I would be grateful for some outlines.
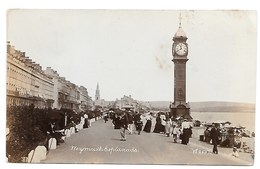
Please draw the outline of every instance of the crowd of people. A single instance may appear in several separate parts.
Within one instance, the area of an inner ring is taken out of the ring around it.
[[[121,111],[120,113],[116,113],[112,111],[108,114],[108,113],[104,115],[105,124],[109,116],[112,120],[112,123],[114,127],[114,129],[120,129],[121,139],[121,141],[126,141],[126,133],[128,130],[129,134],[133,134],[134,130],[134,127],[137,132],[139,136],[140,134],[142,129],[143,123],[141,119],[141,114],[137,112],[127,111]]]
[[[189,123],[187,119],[180,118],[176,118],[170,117],[169,113],[168,112],[164,113],[165,112],[160,112],[156,114],[155,125],[153,132],[153,133],[157,133],[166,134],[167,137],[170,137],[172,135],[174,144],[175,143],[178,143],[179,140],[181,140],[181,143],[187,145],[189,142],[189,138],[191,137],[192,133],[192,126],[190,122]],[[151,131],[152,121],[152,113],[149,113],[148,117],[147,115],[146,117],[147,121],[144,130],[145,131],[149,133]]]
[[[139,135],[141,134],[141,131],[148,133],[152,133],[165,134],[166,137],[173,137],[173,143],[180,143],[186,145],[188,144],[190,139],[192,136],[192,132],[193,122],[181,117],[177,118],[172,118],[168,112],[162,112],[154,113],[150,112],[143,114],[129,110],[125,111],[116,112],[112,111],[104,115],[105,124],[108,120],[108,118],[111,118],[114,129],[119,129],[121,138],[120,141],[126,141],[126,137],[127,133],[130,135],[135,133]],[[210,128],[205,129],[205,141],[210,142],[213,146],[213,153],[218,155],[218,145],[220,144],[221,134],[220,129],[218,125],[213,124]],[[234,151],[236,156],[236,151]]]
[[[204,138],[200,140],[213,145],[213,153],[218,154],[217,146],[219,145],[222,147],[226,147],[233,148],[233,149],[236,153],[237,149],[244,149],[244,152],[248,152],[250,153],[252,152],[246,144],[246,142],[243,142],[242,144],[242,137],[249,137],[251,136],[246,133],[245,127],[239,126],[234,126],[230,125],[231,123],[227,125],[219,123],[213,123],[211,124],[207,124],[206,128],[204,132]]]
[[[114,128],[120,130],[121,141],[126,141],[126,137],[127,133],[130,135],[135,133],[139,135],[141,134],[141,131],[148,133],[155,133],[164,134],[168,137],[172,137],[174,143],[180,143],[186,145],[189,143],[189,140],[192,135],[192,123],[187,119],[181,118],[183,117],[177,118],[170,117],[169,112],[162,112],[154,113],[150,112],[143,114],[129,110],[124,111],[120,111],[114,112],[116,111],[110,111],[103,114],[103,119],[106,124],[110,118]],[[219,143],[221,136],[219,126],[213,124],[210,128],[206,128],[204,134],[206,142],[211,142],[213,146],[213,153],[218,154],[218,150],[217,147]],[[75,127],[75,131],[77,132],[79,124],[83,124],[83,128],[87,128],[91,126],[91,123],[87,114],[86,113],[80,116],[80,122],[76,124],[73,120],[73,117],[68,118],[67,123]],[[52,131],[55,131],[58,125],[54,123],[49,123],[48,134],[57,139],[58,143],[61,141],[62,134]]]
[[[47,138],[55,138],[57,142],[57,145],[64,142],[63,136],[67,135],[66,134],[65,131],[66,129],[70,129],[72,127],[76,133],[82,128],[87,128],[91,127],[91,123],[92,121],[91,119],[101,117],[100,112],[99,114],[93,111],[86,112],[82,112],[78,113],[74,111],[70,110],[62,110],[64,111],[61,116],[53,116],[56,118],[51,117],[46,127]]]
[[[150,132],[164,134],[168,137],[172,136],[173,138],[173,142],[178,143],[181,139],[181,143],[187,145],[192,134],[192,126],[190,122],[189,123],[187,119],[179,118],[171,118],[168,112],[165,113],[163,112],[156,113],[156,118],[153,113],[149,112],[145,114],[143,114],[139,113],[128,110],[126,111],[122,111],[118,113],[118,112],[111,111],[105,115],[104,116],[104,121],[107,122],[107,117],[110,117],[112,119],[112,123],[114,127],[114,129],[120,129],[121,141],[126,141],[126,133],[132,134],[137,133],[139,136],[142,130],[143,131],[147,133],[152,133]],[[156,121],[154,125],[152,124],[154,117]],[[153,130],[152,131],[152,126],[154,126]],[[135,129],[136,132],[134,132]]]

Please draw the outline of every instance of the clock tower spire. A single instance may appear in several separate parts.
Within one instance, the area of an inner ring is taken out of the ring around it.
[[[186,41],[188,39],[185,33],[182,28],[181,20],[182,20],[181,14],[180,13],[179,20],[179,27],[173,38],[174,44],[173,42],[172,48],[172,52],[173,58],[172,60],[174,64],[174,102],[170,104],[171,115],[176,118],[177,117],[181,117],[191,119],[190,112],[190,108],[188,104],[187,102],[186,104],[186,64],[189,59],[188,58],[188,45]]]
[[[181,28],[181,22],[182,16],[181,18],[181,14],[180,12],[179,19],[179,28]]]

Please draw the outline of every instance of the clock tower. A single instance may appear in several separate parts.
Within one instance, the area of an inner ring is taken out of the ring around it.
[[[188,39],[185,33],[182,28],[181,21],[181,16],[180,14],[179,21],[179,27],[173,38],[174,44],[173,42],[172,48],[172,52],[173,58],[172,60],[174,64],[174,102],[170,104],[170,108],[171,114],[174,118],[181,117],[188,119],[191,119],[190,112],[190,107],[188,103],[186,103],[186,64],[189,59],[188,58],[188,45],[186,41]]]

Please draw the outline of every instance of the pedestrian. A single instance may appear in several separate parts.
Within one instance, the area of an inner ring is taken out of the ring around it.
[[[161,129],[160,131],[161,126],[160,128],[161,124],[161,122],[160,113],[157,113],[156,122],[155,127],[153,132],[156,133],[160,133]]]
[[[137,132],[138,130],[138,135],[140,135],[142,129],[143,123],[141,118],[141,114],[139,113],[138,112],[135,116],[134,121],[136,128]]]
[[[239,157],[239,153],[238,152],[237,147],[233,147],[233,149],[232,156],[238,158]]]
[[[134,131],[137,131],[136,127],[136,123],[140,116],[141,119],[141,114],[140,114],[137,112],[136,111],[133,115],[133,130],[134,132],[132,133],[137,133]]]
[[[47,131],[48,137],[53,138],[55,138],[57,142],[57,145],[59,145],[59,144],[64,142],[64,140],[62,140],[62,136],[63,136],[61,132],[57,132],[61,129],[60,128],[57,122],[59,121],[56,119],[54,120],[53,120],[50,122],[49,123],[47,127]]]
[[[114,123],[113,122],[115,117],[115,113],[112,111],[111,110],[110,115],[111,123],[114,128]]]
[[[133,132],[133,123],[134,121],[133,116],[131,112],[132,111],[128,111],[127,116],[128,114],[128,128],[129,134],[132,134]]]
[[[205,140],[204,141],[208,143],[210,143],[211,138],[210,137],[210,130],[208,126],[204,132]]]
[[[193,133],[192,130],[192,126],[190,125],[188,129],[188,137],[191,138]],[[188,141],[187,143],[189,143],[189,138]]]
[[[166,123],[166,118],[165,114],[162,113],[160,116],[161,120],[160,128],[160,132],[158,133],[164,133],[165,135],[166,131],[165,129]]]
[[[210,137],[212,141],[213,147],[213,153],[218,154],[218,150],[217,147],[218,141],[220,134],[218,129],[217,129],[215,124],[213,122],[212,127],[212,128],[210,132]]]
[[[126,131],[128,127],[128,117],[126,113],[127,112],[123,112],[123,115],[121,116],[120,123],[120,130],[121,128],[120,132],[121,136],[121,141],[126,141]]]
[[[115,113],[113,118],[112,122],[114,126],[114,129],[120,129],[120,116],[119,118],[118,114]]]
[[[152,120],[152,116],[151,115],[153,114],[149,113],[148,114],[146,117],[146,121],[147,120],[144,128],[143,131],[150,133],[151,132]]]
[[[86,112],[84,115],[84,123],[83,128],[88,128],[89,127],[89,123],[88,114]]]
[[[171,119],[168,117],[166,117],[165,124],[165,132],[167,137],[171,136],[170,135],[172,123]]]
[[[83,114],[80,116],[80,129],[83,129],[83,127],[85,122],[85,119]],[[67,120],[67,119],[66,119]],[[65,123],[66,124],[66,123]],[[66,125],[65,126],[66,126]]]
[[[189,143],[190,133],[190,125],[188,121],[186,120],[188,119],[184,119],[184,121],[182,123],[181,132],[182,130],[181,136],[182,134],[181,138],[182,136],[181,140],[182,138],[182,144],[188,145],[187,144]]]
[[[108,120],[108,114],[106,112],[104,115],[104,118],[105,124]]]
[[[180,128],[176,125],[174,123],[173,127],[173,131],[172,131],[174,143],[177,143],[180,132]]]

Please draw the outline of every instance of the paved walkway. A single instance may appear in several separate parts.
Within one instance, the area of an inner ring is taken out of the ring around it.
[[[66,142],[58,146],[56,150],[52,150],[47,154],[47,159],[41,163],[83,163],[128,164],[182,164],[223,165],[251,165],[252,163],[242,160],[228,157],[222,153],[218,155],[203,151],[209,147],[206,147],[192,139],[190,145],[183,145],[179,143],[173,143],[173,139],[171,137],[167,137],[163,134],[141,132],[141,136],[136,134],[127,135],[127,141],[120,141],[120,137],[119,130],[114,130],[110,120],[106,123],[102,120],[98,121],[93,123],[91,128],[84,129],[73,135],[69,138],[67,138]]]
[[[219,155],[226,158],[237,162],[238,163],[244,163],[253,164],[254,161],[250,153],[244,153],[240,152],[239,155],[241,155],[237,158],[235,158],[232,154],[233,149],[232,148],[228,148],[218,147]],[[207,154],[212,153],[213,145],[203,142],[199,141],[196,139],[191,138],[190,143],[191,146],[197,147],[197,151],[195,148],[194,152],[200,153],[202,154],[209,153]]]

